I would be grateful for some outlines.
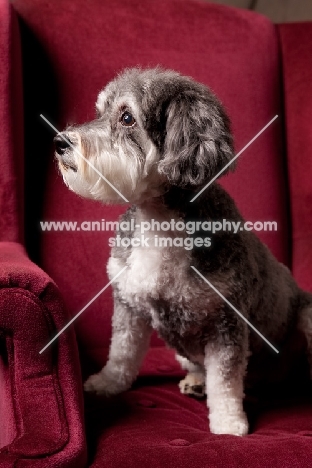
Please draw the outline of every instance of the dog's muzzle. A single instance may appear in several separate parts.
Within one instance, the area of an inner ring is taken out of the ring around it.
[[[56,154],[55,154],[60,163],[66,168],[73,169],[71,170],[77,171],[77,168],[73,160],[73,155],[72,155],[74,148],[75,144],[66,132],[62,132],[57,135],[54,139],[55,150]]]

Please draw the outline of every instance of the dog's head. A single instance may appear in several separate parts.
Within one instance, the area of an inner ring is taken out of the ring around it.
[[[220,171],[234,156],[229,120],[217,98],[207,87],[177,73],[156,68],[144,70],[136,69],[127,70],[106,86],[99,94],[96,104],[97,119],[81,125],[69,127],[55,138],[56,154],[64,180],[71,190],[83,196],[100,200],[107,203],[123,203],[120,193],[131,202],[138,203],[162,194],[172,185],[187,188],[196,188],[206,183]],[[232,163],[227,170],[233,169]]]

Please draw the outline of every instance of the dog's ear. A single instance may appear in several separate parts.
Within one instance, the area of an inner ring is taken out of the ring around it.
[[[196,187],[213,178],[234,156],[233,140],[230,130],[230,122],[220,103],[207,87],[188,81],[187,86],[172,98],[166,108],[166,125],[162,156],[158,169],[160,173],[166,176],[171,184],[183,187]],[[234,169],[234,162],[225,170],[224,174]]]

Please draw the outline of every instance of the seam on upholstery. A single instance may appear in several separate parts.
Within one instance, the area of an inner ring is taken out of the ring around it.
[[[55,444],[55,448],[52,447],[49,451],[43,454],[33,455],[29,456],[16,453],[19,459],[21,458],[28,459],[39,459],[47,456],[48,454],[50,456],[63,450],[68,443],[70,438],[67,416],[65,409],[64,401],[61,394],[61,386],[59,383],[57,368],[57,361],[55,362],[52,355],[52,366],[50,376],[51,374],[55,398],[57,403],[59,421],[65,420],[61,426],[61,431],[58,440]],[[23,420],[22,415],[17,398],[14,398],[16,395],[16,388],[14,374],[15,365],[14,356],[14,338],[12,337],[12,333],[8,333],[6,330],[2,329],[4,337],[11,336],[12,340],[12,358],[13,374],[10,368],[9,370],[9,375],[11,388],[13,389],[13,405],[14,416],[17,420],[16,427],[17,435],[10,444],[0,450],[0,453],[10,453],[10,449],[11,445],[25,434],[23,430]],[[24,297],[33,302],[42,312],[49,331],[50,333],[55,328],[53,320],[49,311],[44,305],[42,301],[33,293],[27,290],[20,288],[0,288],[6,291],[11,291],[16,295]],[[60,444],[67,432],[67,436],[63,444]],[[63,408],[63,418],[61,418],[62,410]]]

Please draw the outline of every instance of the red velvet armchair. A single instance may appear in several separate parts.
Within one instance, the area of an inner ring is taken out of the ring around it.
[[[278,259],[288,265],[302,287],[312,290],[312,68],[312,25],[307,23],[276,26],[260,15],[192,0],[73,1],[31,0],[0,0],[0,446],[0,467],[146,467],[259,467],[267,466],[296,467],[311,466],[312,400],[306,392],[303,379],[291,382],[296,389],[294,393],[271,395],[271,387],[267,385],[264,400],[247,393],[246,404],[252,432],[244,438],[212,435],[208,428],[206,403],[180,395],[177,384],[183,373],[170,350],[155,335],[137,381],[129,392],[109,400],[82,396],[82,380],[102,367],[107,357],[111,330],[112,297],[109,288],[43,353],[38,353],[60,329],[99,292],[108,281],[105,267],[109,254],[108,239],[113,233],[102,231],[43,231],[39,221],[74,221],[80,227],[84,221],[116,220],[126,206],[109,207],[77,197],[64,186],[53,159],[53,132],[41,118],[42,114],[61,130],[67,123],[80,122],[93,117],[97,92],[124,67],[161,65],[189,75],[211,87],[221,99],[231,118],[237,152],[278,113],[279,117],[240,157],[237,171],[221,181],[236,200],[245,218],[252,221],[276,220],[279,231],[258,233]],[[292,354],[300,354],[302,345],[298,342]]]

